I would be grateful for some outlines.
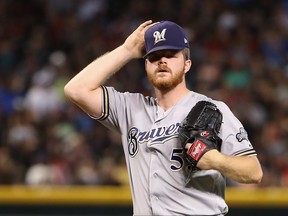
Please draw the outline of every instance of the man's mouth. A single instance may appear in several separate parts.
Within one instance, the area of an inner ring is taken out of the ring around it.
[[[158,73],[165,73],[169,71],[166,70],[158,70]]]
[[[157,71],[157,73],[169,73],[169,70],[166,68],[159,68]]]

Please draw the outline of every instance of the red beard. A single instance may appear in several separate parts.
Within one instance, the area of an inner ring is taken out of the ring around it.
[[[180,83],[183,81],[184,67],[182,71],[173,74],[170,68],[165,65],[160,65],[154,72],[153,74],[148,74],[148,78],[154,87],[162,91],[168,91],[174,88]]]

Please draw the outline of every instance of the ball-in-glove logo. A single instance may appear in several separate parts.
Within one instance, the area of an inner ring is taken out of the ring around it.
[[[209,135],[210,134],[209,131],[204,131],[200,133],[200,136],[205,137]]]

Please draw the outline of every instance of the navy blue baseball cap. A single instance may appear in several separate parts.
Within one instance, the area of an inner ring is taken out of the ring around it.
[[[185,32],[184,29],[175,23],[170,21],[162,21],[152,26],[145,32],[145,36],[144,37],[145,39],[146,53],[144,56],[144,58],[151,53],[156,51],[163,50],[181,50],[185,48],[189,48],[189,43]]]

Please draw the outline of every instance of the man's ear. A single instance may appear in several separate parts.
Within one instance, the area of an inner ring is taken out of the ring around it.
[[[189,59],[185,61],[185,63],[184,70],[185,68],[184,72],[187,73],[190,69],[192,65],[192,61]]]

